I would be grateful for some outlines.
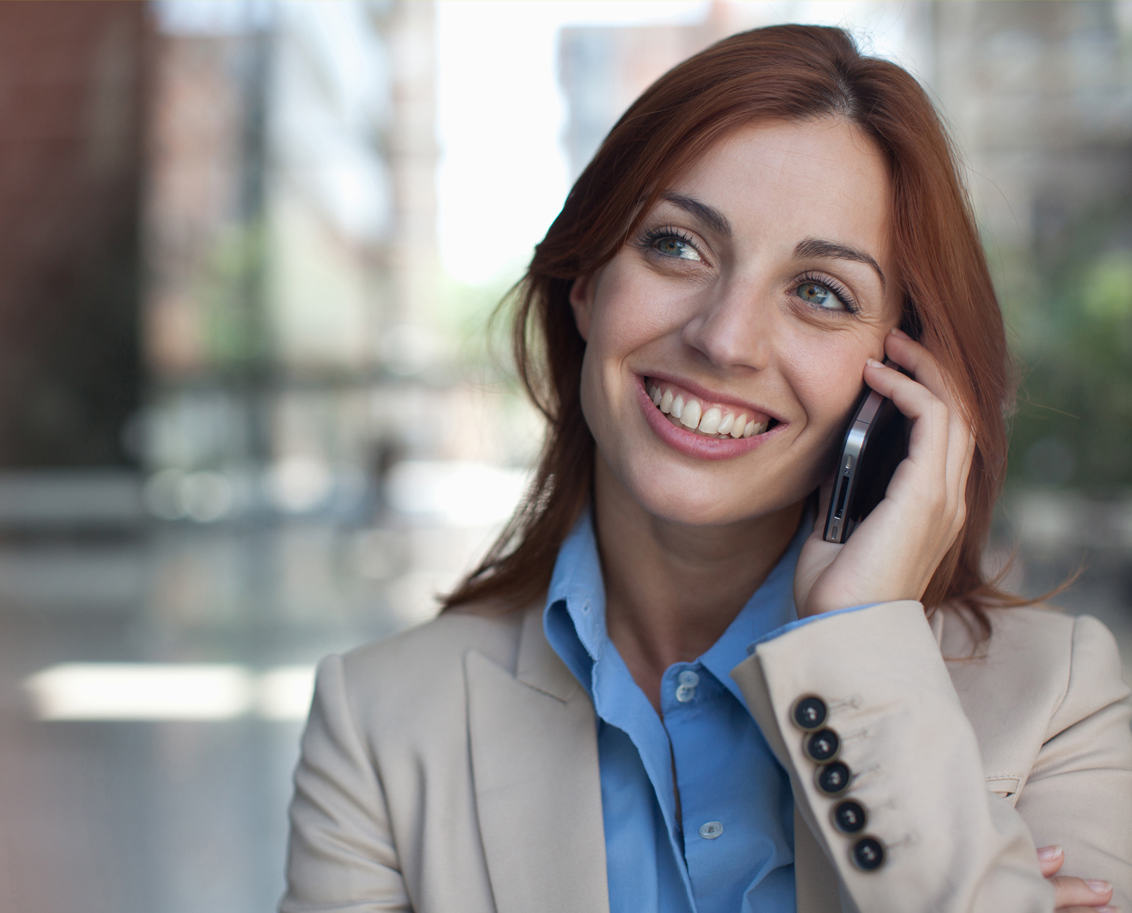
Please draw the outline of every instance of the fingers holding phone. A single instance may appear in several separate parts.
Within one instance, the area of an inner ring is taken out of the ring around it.
[[[897,500],[923,500],[925,510],[919,512],[920,516],[931,513],[946,541],[945,552],[958,535],[966,518],[966,487],[975,448],[974,435],[939,364],[927,349],[898,330],[893,330],[886,341],[886,354],[910,373],[910,377],[874,363],[866,367],[865,379],[869,386],[891,399],[912,424],[905,470],[893,477],[895,488],[890,495]]]
[[[872,488],[875,508],[852,519],[852,488],[844,494],[841,526],[844,545],[826,539],[838,504],[837,482],[845,475],[845,444],[852,444],[854,418],[845,439],[828,511],[819,521],[800,558],[795,581],[795,600],[800,616],[881,601],[921,597],[935,571],[961,530],[966,517],[965,490],[974,450],[974,438],[933,356],[921,345],[895,330],[886,340],[886,355],[913,376],[871,360],[863,372],[868,388],[858,405],[864,409],[871,391],[890,401],[891,413],[904,416],[909,426],[906,455],[897,447],[901,435],[890,432],[873,438],[879,458],[869,464],[869,435],[857,434],[860,449],[855,486],[858,493]],[[876,435],[882,406],[878,401],[868,424]],[[895,462],[890,481],[884,475]],[[898,416],[887,419],[898,427]]]

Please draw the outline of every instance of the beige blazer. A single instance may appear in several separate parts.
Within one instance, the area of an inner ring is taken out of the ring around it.
[[[972,657],[969,630],[953,612],[939,612],[928,622],[918,602],[894,602],[819,620],[763,644],[732,673],[777,757],[790,773],[796,804],[795,870],[799,913],[968,913],[1049,913],[1053,892],[1039,873],[1034,845],[1062,843],[1066,854],[1065,873],[1113,881],[1115,906],[1132,909],[1132,738],[1128,698],[1113,637],[1097,620],[1034,609],[995,610],[993,637]],[[421,913],[606,913],[608,900],[595,715],[589,698],[546,642],[539,607],[494,618],[462,612],[322,663],[295,780],[285,913],[414,910]],[[866,831],[886,847],[883,865],[861,872],[850,859],[854,841],[833,827],[833,800],[821,792],[791,711],[802,696],[821,697],[853,778],[847,794],[868,810]]]

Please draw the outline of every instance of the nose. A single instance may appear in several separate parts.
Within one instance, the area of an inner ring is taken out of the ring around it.
[[[684,324],[682,340],[716,367],[763,370],[769,362],[773,345],[775,309],[769,300],[769,293],[752,283],[731,282],[725,287],[708,291]]]

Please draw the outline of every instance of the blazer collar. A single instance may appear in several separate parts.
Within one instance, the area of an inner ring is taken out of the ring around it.
[[[498,913],[573,913],[580,910],[608,913],[608,892],[595,716],[589,698],[546,641],[542,628],[542,605],[524,611],[514,674],[473,649],[465,655],[469,734],[478,818],[488,872]]]
[[[546,638],[543,627],[543,605],[534,605],[525,611],[520,633],[516,675],[518,681],[563,702],[567,702],[578,692],[583,690],[575,677],[557,655]]]

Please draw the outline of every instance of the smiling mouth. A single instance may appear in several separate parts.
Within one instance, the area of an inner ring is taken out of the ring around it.
[[[674,384],[645,377],[644,382],[646,391],[654,404],[673,424],[703,436],[720,440],[747,438],[764,433],[778,424],[777,420],[763,413],[726,404],[719,404],[706,402]]]

